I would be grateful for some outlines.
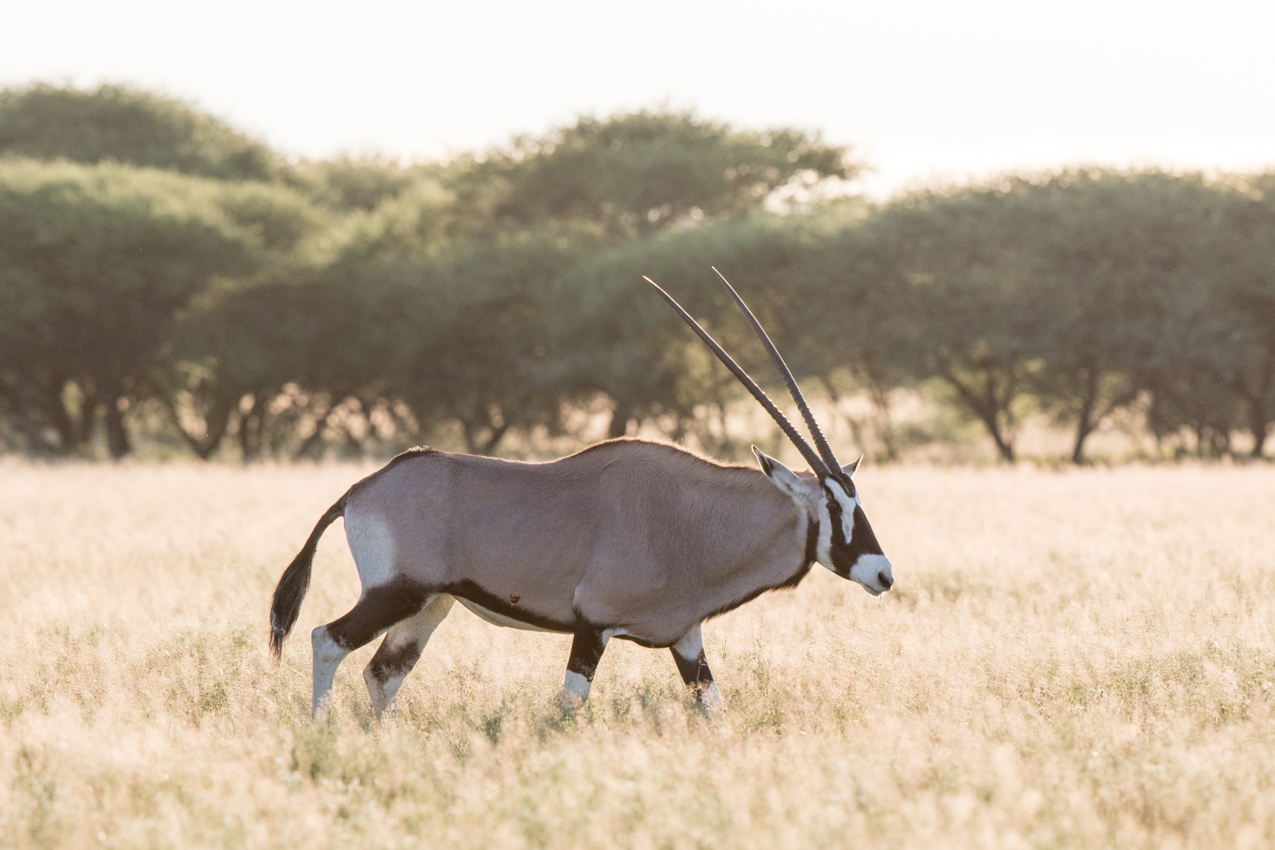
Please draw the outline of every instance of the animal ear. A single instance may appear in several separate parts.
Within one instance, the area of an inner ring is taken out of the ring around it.
[[[849,477],[853,477],[863,458],[861,454],[856,460],[849,464],[844,465],[842,468],[843,472]]]
[[[800,478],[787,467],[775,459],[768,456],[754,445],[752,449],[764,474],[782,491],[791,496],[795,496],[803,491]]]

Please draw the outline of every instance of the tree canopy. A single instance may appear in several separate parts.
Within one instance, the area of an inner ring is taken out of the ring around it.
[[[272,150],[217,119],[178,100],[124,86],[104,85],[88,91],[39,83],[27,88],[0,90],[0,153],[50,160],[63,159],[90,164],[111,161],[225,180],[272,180],[279,177],[284,165]]]
[[[644,235],[682,221],[740,217],[755,209],[777,190],[794,182],[852,178],[859,170],[845,148],[823,143],[817,135],[788,129],[767,132],[743,131],[682,113],[640,111],[603,120],[585,116],[572,126],[560,128],[541,138],[519,137],[508,149],[495,151],[475,165],[474,176],[504,184],[494,208],[494,218],[525,226],[545,219],[582,219],[598,223],[606,232],[621,236]]]
[[[579,120],[541,135],[442,162],[403,162],[373,155],[294,163],[185,103],[118,85],[82,90],[41,85],[0,92],[0,446],[37,455],[125,456],[140,442],[211,459],[383,454],[433,438],[489,454],[531,436],[630,434],[651,426],[717,453],[737,454],[742,391],[640,279],[649,274],[682,301],[763,384],[783,394],[771,365],[708,269],[714,265],[738,285],[808,388],[835,404],[866,400],[878,458],[900,458],[911,439],[892,419],[900,392],[982,429],[1000,458],[1016,459],[1024,422],[1048,422],[1071,430],[1070,460],[1084,463],[1092,436],[1117,420],[1138,422],[1165,452],[1263,457],[1275,419],[1275,176],[1213,178],[1153,171],[1072,170],[912,194],[875,206],[839,195],[862,167],[849,150],[794,128],[740,129],[681,112],[645,111]]]
[[[269,265],[268,245],[254,230],[269,232],[274,207],[261,195],[246,199],[240,186],[115,165],[92,167],[68,163],[47,164],[12,159],[0,161],[0,348],[0,391],[35,452],[78,452],[87,442],[98,402],[103,406],[110,450],[116,457],[129,451],[120,414],[141,387],[179,312],[219,278],[250,276]],[[280,231],[296,227],[291,220]]]

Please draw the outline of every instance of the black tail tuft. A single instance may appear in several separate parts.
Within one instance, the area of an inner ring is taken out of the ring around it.
[[[319,540],[326,529],[338,517],[343,516],[347,493],[321,517],[302,549],[285,570],[274,592],[271,610],[271,630],[270,645],[272,654],[277,662],[281,657],[283,642],[297,621],[301,605],[309,585],[313,560]]]

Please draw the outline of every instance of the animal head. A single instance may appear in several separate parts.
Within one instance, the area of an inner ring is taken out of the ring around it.
[[[853,476],[862,458],[844,466],[838,462],[786,364],[758,320],[726,279],[714,269],[719,279],[743,313],[778,367],[810,431],[818,450],[812,447],[766,394],[699,324],[667,293],[649,278],[645,278],[673,308],[774,419],[810,466],[812,473],[800,475],[753,447],[763,472],[772,483],[792,498],[797,507],[818,524],[817,561],[844,578],[855,581],[871,594],[878,595],[890,589],[893,583],[891,562],[884,554],[868,521]]]
[[[753,451],[763,472],[772,483],[791,498],[817,527],[816,561],[838,575],[854,581],[875,597],[888,590],[893,585],[892,564],[884,554],[868,521],[853,476],[862,458],[837,469],[841,474],[822,479],[812,474],[798,474],[754,446]]]

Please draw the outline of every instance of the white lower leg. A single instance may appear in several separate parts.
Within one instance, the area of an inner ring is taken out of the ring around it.
[[[711,682],[699,695],[699,703],[704,709],[711,714],[721,713],[725,707],[719,690],[715,682]]]
[[[319,626],[312,631],[313,672],[312,716],[316,718],[326,716],[329,705],[330,694],[336,670],[349,652],[339,646],[329,635],[325,626]]]
[[[591,682],[584,676],[569,669],[566,673],[561,699],[563,707],[572,708],[579,707],[588,698],[591,688]]]
[[[394,675],[382,682],[374,674],[372,666],[370,665],[364,669],[364,677],[372,702],[374,710],[378,718],[387,710],[393,714],[397,694],[407,674]]]

